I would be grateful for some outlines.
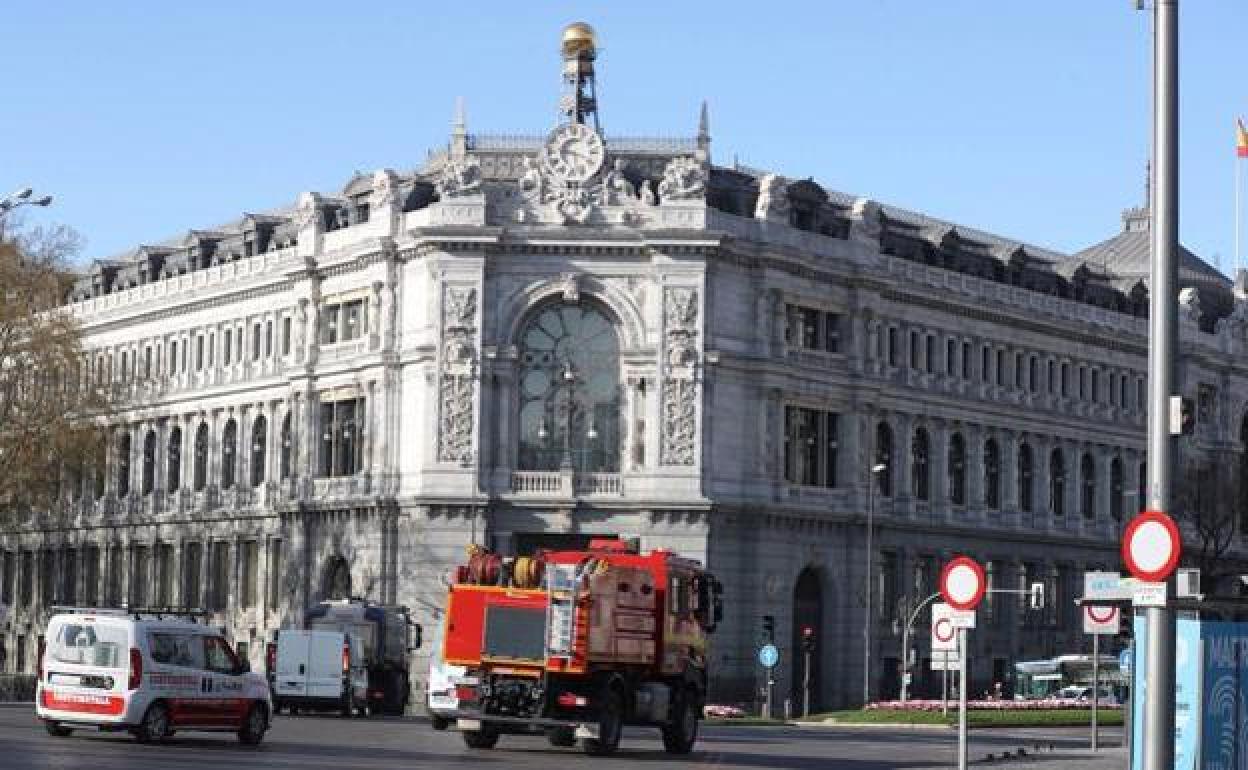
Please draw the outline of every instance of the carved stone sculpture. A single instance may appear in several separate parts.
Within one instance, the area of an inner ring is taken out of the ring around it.
[[[1179,302],[1181,319],[1199,323],[1203,314],[1198,288],[1189,287],[1181,290],[1179,294]]]
[[[853,203],[850,214],[851,218],[851,239],[862,240],[878,240],[882,229],[882,218],[880,206],[874,201],[867,198],[857,198]]]
[[[312,193],[304,193],[300,194],[294,216],[295,227],[301,230],[314,227],[318,229],[323,226],[322,213],[320,207],[319,197]]]
[[[760,191],[755,210],[755,217],[759,219],[778,221],[788,220],[789,204],[787,193],[787,181],[781,176],[774,174],[767,174],[760,179]]]
[[[647,179],[642,183],[640,195],[641,202],[646,205],[651,206],[656,205],[656,197],[653,182]]]
[[[480,194],[482,190],[482,174],[479,161],[474,157],[470,156],[460,160],[450,160],[444,167],[435,185],[437,191],[440,197],[444,199]]]
[[[530,156],[525,156],[523,160],[524,170],[519,180],[519,189],[522,198],[532,203],[543,202],[546,198],[546,186],[545,179],[536,160]]]
[[[658,196],[663,202],[700,198],[704,197],[706,180],[705,172],[700,164],[692,158],[678,157],[670,161],[665,168],[658,189]]]
[[[612,167],[604,176],[601,188],[601,200],[604,205],[615,205],[628,200],[636,199],[636,192],[632,183],[625,177],[623,172],[625,164],[624,159],[616,158],[613,163]]]
[[[370,198],[370,207],[375,210],[390,206],[396,202],[398,195],[397,187],[398,183],[397,176],[390,169],[382,169],[375,172],[373,176],[373,188]]]

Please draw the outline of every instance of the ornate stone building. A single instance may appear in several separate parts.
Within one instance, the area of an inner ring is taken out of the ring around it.
[[[47,609],[52,603],[206,605],[260,663],[260,642],[324,596],[360,595],[410,606],[428,630],[436,630],[445,573],[474,541],[509,553],[618,533],[706,561],[726,585],[726,617],[714,644],[714,698],[750,701],[761,681],[754,655],[764,614],[776,618],[782,698],[800,681],[799,627],[817,629],[813,705],[829,708],[861,699],[865,585],[874,592],[872,688],[895,693],[904,611],[933,590],[940,563],[956,551],[982,559],[996,588],[1046,583],[1047,607],[1032,612],[1014,595],[991,596],[973,638],[975,686],[1004,678],[1012,660],[1086,649],[1073,603],[1085,568],[1117,566],[1117,533],[1140,499],[1144,462],[1147,277],[1146,215],[1130,210],[1119,235],[1076,255],[1057,253],[772,173],[713,163],[705,107],[696,134],[683,140],[602,136],[581,50],[565,51],[565,120],[548,136],[476,135],[457,118],[449,143],[418,170],[353,176],[338,193],[302,192],[293,204],[93,263],[66,305],[84,328],[93,376],[112,380],[129,406],[113,425],[109,463],[87,479],[67,474],[63,509],[0,536],[7,670],[29,670]],[[1196,446],[1240,453],[1248,392],[1248,301],[1217,272],[1185,253],[1180,383],[1199,404]],[[869,505],[878,549],[868,581],[864,540]]]

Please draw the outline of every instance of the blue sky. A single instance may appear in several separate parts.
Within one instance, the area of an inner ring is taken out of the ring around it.
[[[789,2],[455,3],[230,2],[12,2],[0,16],[0,43],[5,70],[0,117],[0,189],[29,184],[58,198],[53,208],[28,219],[68,223],[85,234],[87,257],[102,256],[290,202],[300,190],[338,191],[355,169],[414,168],[430,148],[445,145],[456,96],[465,97],[470,132],[542,133],[555,121],[559,83],[557,39],[562,24],[583,18],[600,34],[599,94],[605,130],[615,134],[692,135],[701,99],[710,100],[714,161],[763,167],[1038,245],[1072,252],[1115,234],[1121,208],[1142,203],[1149,131],[1150,65],[1149,13],[1134,10],[1134,0]],[[1229,271],[1233,260],[1233,117],[1248,114],[1248,83],[1241,56],[1248,27],[1248,1],[1202,0],[1181,5],[1181,231],[1184,244]]]

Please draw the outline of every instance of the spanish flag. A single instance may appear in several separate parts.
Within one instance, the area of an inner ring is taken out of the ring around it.
[[[1244,158],[1248,158],[1248,129],[1246,129],[1242,119],[1237,119],[1237,140],[1236,145],[1237,157]]]

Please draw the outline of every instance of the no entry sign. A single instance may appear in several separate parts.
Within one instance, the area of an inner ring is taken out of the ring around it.
[[[1110,605],[1083,604],[1083,629],[1086,634],[1106,634],[1111,635],[1120,633],[1120,624],[1121,614],[1118,607]]]
[[[946,603],[958,610],[974,610],[982,599],[986,588],[986,582],[983,568],[976,561],[964,556],[958,556],[946,564],[942,570],[940,584],[940,592]]]
[[[932,605],[931,628],[931,650],[935,651],[957,652],[957,631],[961,628],[973,628],[975,624],[975,612],[958,610],[944,603],[936,603]],[[956,655],[949,656],[956,660]]]
[[[1123,560],[1131,574],[1144,582],[1161,582],[1166,580],[1178,565],[1181,549],[1181,541],[1177,526],[1167,514],[1159,511],[1144,511],[1129,522],[1124,532],[1121,548]]]

